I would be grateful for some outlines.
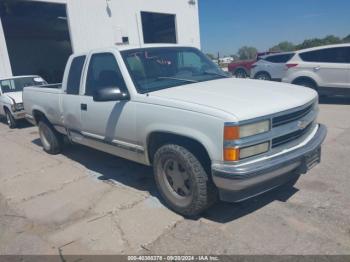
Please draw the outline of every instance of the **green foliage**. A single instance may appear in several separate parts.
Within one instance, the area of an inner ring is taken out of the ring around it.
[[[343,42],[343,40],[333,35],[329,35],[322,39],[318,38],[310,39],[305,40],[304,42],[296,46],[296,48],[297,50],[302,49],[315,47],[319,46],[335,44],[339,44]]]
[[[285,52],[294,51],[295,49],[295,45],[292,43],[287,41],[283,41],[285,42],[282,42],[275,46],[271,48],[270,47],[270,51],[279,52]]]
[[[238,52],[238,56],[240,59],[241,60],[247,60],[256,58],[258,50],[254,47],[244,46],[240,48]]]
[[[343,42],[346,43],[350,43],[350,33],[347,37],[343,38]]]
[[[286,41],[284,41],[276,45],[269,49],[269,51],[282,52],[287,52],[292,51],[320,46],[327,45],[346,43],[350,43],[350,35],[349,35],[344,38],[340,38],[336,36],[332,35],[329,35],[323,38],[319,38],[307,39],[300,44],[296,45],[290,42]],[[244,47],[240,48],[237,54],[240,60],[254,59],[256,57],[257,49],[253,47],[243,46]]]

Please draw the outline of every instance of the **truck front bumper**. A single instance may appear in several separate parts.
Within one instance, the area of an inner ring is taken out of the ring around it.
[[[317,132],[314,136],[306,145],[287,153],[265,160],[241,166],[213,164],[212,169],[213,180],[219,191],[221,200],[229,202],[239,202],[271,190],[277,187],[287,183],[305,173],[320,162],[321,150],[321,145],[325,139],[328,131],[324,125],[319,125]]]
[[[12,114],[14,118],[15,119],[17,120],[24,119],[26,114],[24,110],[20,110],[22,111],[17,111],[12,113]]]

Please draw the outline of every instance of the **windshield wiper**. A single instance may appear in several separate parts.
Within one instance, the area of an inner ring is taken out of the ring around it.
[[[226,74],[222,74],[217,72],[209,71],[205,71],[202,73],[209,75],[214,75],[223,77],[228,78],[230,78],[230,76]]]
[[[193,83],[197,83],[199,82],[195,80],[185,79],[173,77],[158,77],[157,79],[161,80],[164,79],[176,80],[186,82]]]

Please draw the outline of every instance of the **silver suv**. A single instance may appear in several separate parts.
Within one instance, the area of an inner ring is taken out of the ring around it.
[[[350,91],[350,44],[341,44],[339,45],[331,45],[297,51],[293,58],[286,64],[287,73],[286,74],[282,81],[285,82],[309,87],[326,94],[332,93],[336,91],[340,91],[343,93]]]

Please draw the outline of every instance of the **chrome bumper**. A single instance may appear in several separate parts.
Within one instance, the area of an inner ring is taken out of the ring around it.
[[[213,181],[219,190],[221,200],[231,202],[238,202],[263,193],[273,189],[286,183],[302,174],[304,174],[310,169],[320,162],[320,158],[315,158],[315,161],[312,161],[314,156],[319,156],[321,152],[321,145],[325,139],[328,131],[324,125],[320,125],[315,135],[307,144],[300,148],[276,157],[266,160],[238,167],[226,165],[213,165],[212,170]]]
[[[16,111],[18,112],[13,112],[12,114],[14,118],[14,119],[18,120],[20,119],[24,119],[26,115],[25,111]]]

